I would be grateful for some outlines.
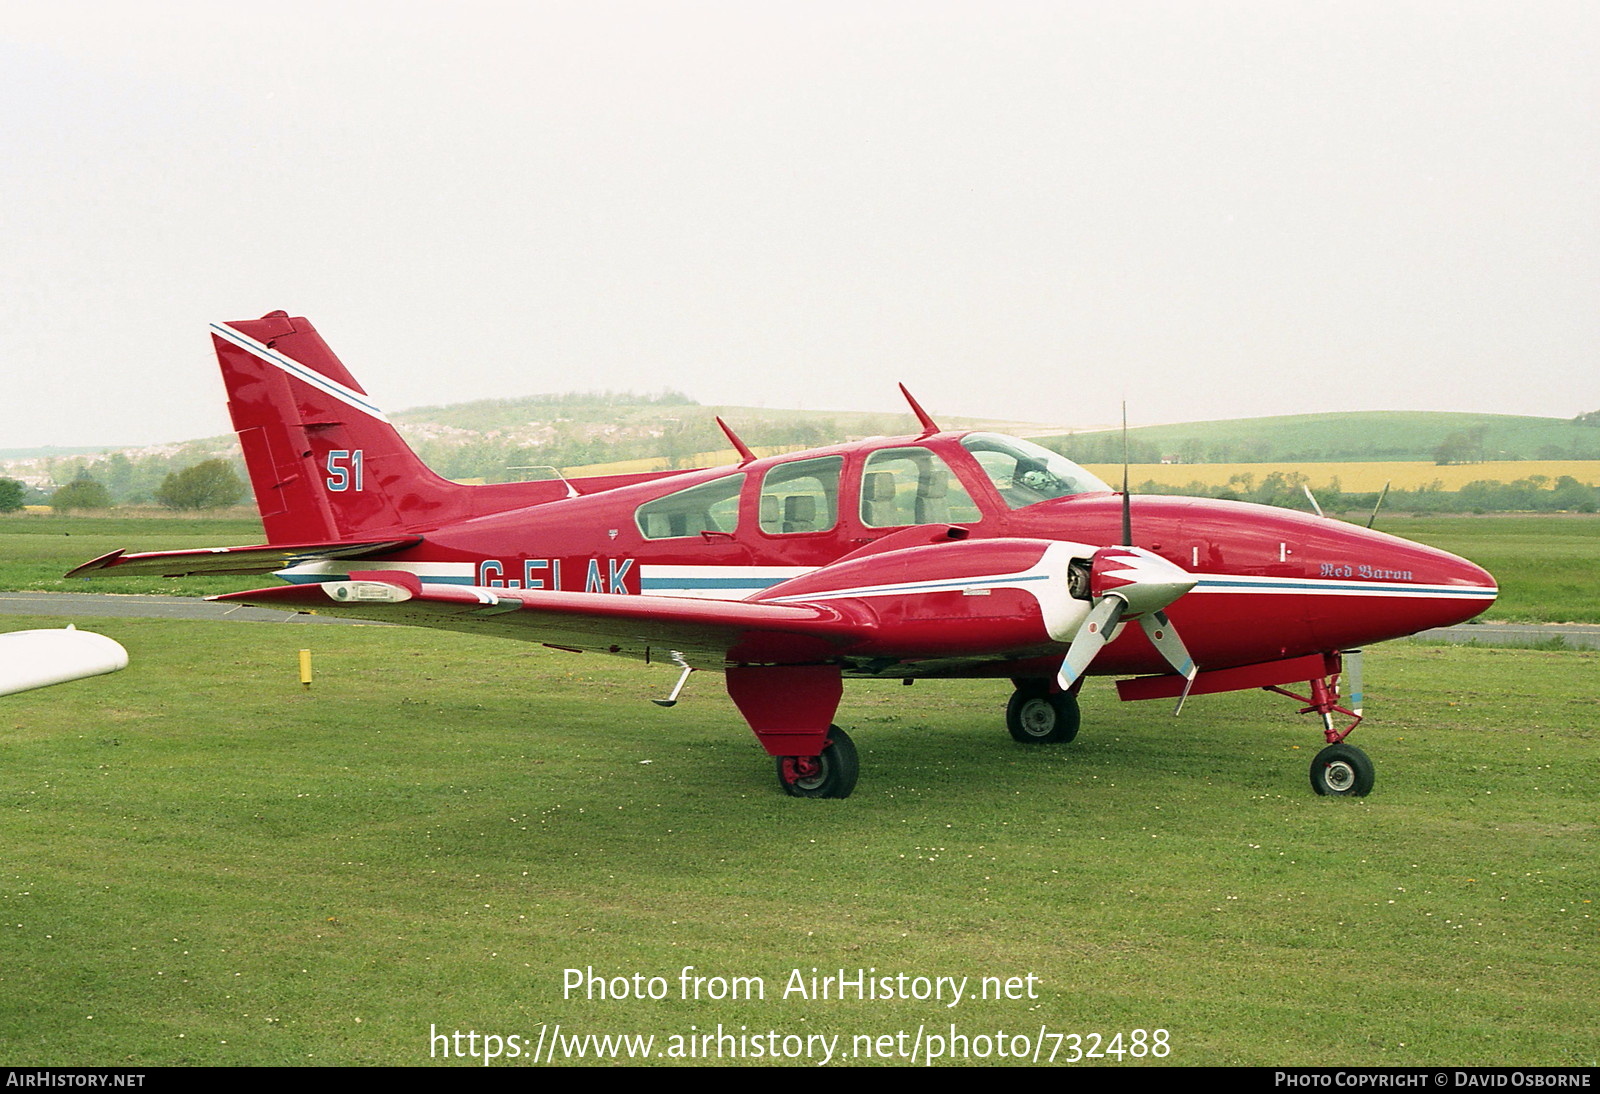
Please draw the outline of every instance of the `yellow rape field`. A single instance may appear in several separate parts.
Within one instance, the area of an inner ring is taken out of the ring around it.
[[[1131,464],[1128,478],[1134,486],[1150,480],[1165,486],[1184,487],[1193,482],[1221,486],[1237,475],[1250,475],[1256,485],[1273,472],[1305,474],[1313,490],[1331,487],[1336,479],[1342,491],[1367,492],[1382,490],[1387,481],[1396,490],[1415,490],[1437,483],[1442,490],[1455,491],[1474,481],[1494,481],[1508,483],[1543,475],[1551,486],[1563,474],[1591,486],[1600,485],[1600,461],[1564,460],[1497,461],[1441,466],[1427,461],[1399,462],[1176,464]],[[1093,464],[1087,468],[1114,485],[1121,484],[1121,464]]]
[[[1250,475],[1256,485],[1273,472],[1305,474],[1313,490],[1329,488],[1337,478],[1340,490],[1356,492],[1380,491],[1387,482],[1396,490],[1415,490],[1437,483],[1440,489],[1453,492],[1474,481],[1512,482],[1543,475],[1551,486],[1564,474],[1590,486],[1600,486],[1600,460],[1529,460],[1525,461],[1490,461],[1479,463],[1441,466],[1428,461],[1187,464],[1131,464],[1128,472],[1132,485],[1153,481],[1164,486],[1183,487],[1195,482],[1207,485],[1225,486],[1234,475]],[[666,459],[648,458],[564,469],[570,474],[580,476],[631,473],[666,469]],[[737,462],[738,454],[731,450],[700,453],[684,462],[684,466],[718,466]],[[1086,468],[1114,486],[1121,483],[1121,464],[1087,464]],[[762,457],[784,451],[779,447],[759,447],[754,450]]]

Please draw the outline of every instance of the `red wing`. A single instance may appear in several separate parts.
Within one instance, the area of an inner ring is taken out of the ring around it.
[[[614,594],[510,590],[420,583],[413,575],[386,572],[353,575],[351,580],[287,586],[221,595],[212,600],[521,639],[561,649],[607,652],[665,662],[675,651],[698,667],[720,669],[729,663],[802,664],[835,658],[871,635],[872,623],[857,607],[802,604],[776,604]]]
[[[139,553],[128,553],[119,549],[80,565],[67,573],[67,577],[88,576],[99,571],[112,571],[117,574],[174,577],[202,575],[241,575],[269,573],[302,563],[324,559],[348,559],[369,557],[413,547],[423,542],[422,536],[404,536],[386,540],[321,544],[275,544]]]

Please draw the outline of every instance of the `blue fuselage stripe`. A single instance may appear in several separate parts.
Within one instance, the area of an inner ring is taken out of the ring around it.
[[[1498,589],[1470,586],[1441,586],[1399,583],[1341,583],[1325,581],[1296,581],[1281,579],[1235,579],[1205,578],[1197,582],[1196,590],[1204,589],[1238,591],[1301,591],[1322,594],[1340,594],[1349,593],[1368,594],[1380,592],[1402,595],[1435,595],[1493,597],[1498,595]]]
[[[718,578],[704,577],[697,578],[685,577],[647,577],[641,577],[641,589],[647,591],[670,589],[764,589],[780,583],[787,578],[735,577]]]

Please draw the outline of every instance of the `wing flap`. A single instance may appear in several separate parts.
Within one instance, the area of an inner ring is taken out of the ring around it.
[[[676,651],[697,667],[719,669],[728,663],[801,664],[833,659],[869,637],[873,622],[855,605],[776,604],[614,594],[493,589],[484,587],[422,584],[409,574],[398,580],[393,570],[351,574],[351,580],[286,586],[215,596],[211,600],[515,638],[567,650],[604,652],[665,661]]]
[[[386,540],[313,544],[271,544],[138,553],[130,553],[119,549],[80,565],[67,573],[65,577],[88,577],[107,571],[117,575],[174,577],[266,574],[305,562],[327,559],[356,559],[391,553],[419,545],[424,541],[422,536],[406,536]]]

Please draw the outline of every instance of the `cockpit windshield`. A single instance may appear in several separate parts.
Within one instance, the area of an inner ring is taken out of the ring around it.
[[[986,473],[1005,502],[1014,510],[1049,499],[1090,493],[1106,493],[1112,491],[1108,485],[1069,459],[1032,442],[998,434],[974,433],[966,436],[961,442]]]

